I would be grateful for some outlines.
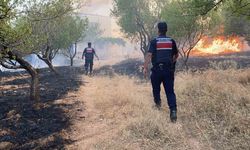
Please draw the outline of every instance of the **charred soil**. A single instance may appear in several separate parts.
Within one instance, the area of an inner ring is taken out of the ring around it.
[[[63,148],[65,144],[69,144],[73,141],[67,138],[67,133],[73,116],[77,117],[77,108],[84,104],[77,100],[74,94],[80,86],[84,84],[81,78],[81,68],[60,67],[56,69],[60,72],[60,76],[56,76],[47,69],[43,69],[39,70],[40,80],[41,101],[39,103],[39,108],[34,107],[36,102],[29,100],[29,87],[30,77],[27,73],[23,72],[7,73],[9,72],[1,73],[0,96],[0,149],[40,149],[55,148],[59,149]]]

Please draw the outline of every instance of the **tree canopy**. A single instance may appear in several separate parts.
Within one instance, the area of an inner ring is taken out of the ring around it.
[[[146,0],[130,0],[126,1],[120,0],[114,0],[114,7],[112,12],[113,16],[117,18],[117,22],[125,36],[138,42],[144,55],[147,51],[149,42],[153,37],[157,35],[157,30],[154,26],[160,21],[167,21],[169,28],[168,35],[176,39],[180,53],[185,62],[187,62],[190,53],[193,48],[204,35],[211,36],[217,34],[222,27],[226,30],[221,34],[228,35],[233,35],[231,34],[242,36],[249,40],[249,10],[250,4],[248,0],[187,0],[173,0],[169,1],[159,0],[154,0],[150,1]]]
[[[122,32],[126,35],[126,37],[132,40],[139,42],[141,51],[144,54],[146,54],[149,45],[148,44],[149,42],[155,34],[155,29],[154,27],[156,22],[160,20],[161,10],[163,7],[164,1],[162,0],[154,0],[150,1],[144,0],[114,0],[114,7],[112,11],[112,15],[116,17],[118,20],[118,24],[121,28]]]
[[[39,90],[38,86],[39,84],[38,73],[35,68],[33,68],[31,64],[24,59],[24,56],[34,53],[38,54],[42,54],[42,58],[47,62],[51,61],[51,56],[60,49],[68,47],[78,41],[83,36],[87,26],[87,20],[82,19],[75,17],[73,12],[75,4],[75,1],[71,0],[52,0],[48,1],[32,0],[4,0],[0,2],[0,65],[9,69],[17,69],[22,68],[27,70],[32,77],[30,96],[32,100],[39,100]],[[52,65],[51,63],[47,63]]]

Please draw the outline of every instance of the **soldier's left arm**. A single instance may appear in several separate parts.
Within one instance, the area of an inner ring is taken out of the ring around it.
[[[154,49],[155,50],[156,46],[155,42],[156,43],[155,39],[151,41],[150,44],[148,51],[145,57],[144,66],[144,73],[145,79],[148,73],[149,64],[151,61],[153,54]]]
[[[99,58],[97,54],[96,53],[95,49],[93,49],[95,57],[99,60]]]
[[[145,79],[146,78],[147,78],[148,73],[149,69],[148,69],[150,61],[151,61],[152,57],[152,53],[148,52],[145,57],[145,60],[143,68],[144,66],[143,70]]]
[[[148,70],[148,67],[150,62],[152,58],[152,53],[148,52],[145,57],[144,68],[146,70]]]
[[[86,52],[86,50],[85,48],[82,54],[82,59],[84,59],[84,56]]]

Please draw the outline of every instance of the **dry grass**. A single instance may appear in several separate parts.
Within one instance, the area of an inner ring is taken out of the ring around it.
[[[202,73],[185,73],[181,72],[177,74],[176,81],[176,92],[178,99],[179,116],[178,123],[174,124],[170,123],[168,116],[168,111],[165,104],[163,111],[154,110],[151,92],[151,88],[149,83],[141,83],[135,78],[132,79],[125,76],[117,76],[113,78],[101,77],[95,77],[95,83],[98,91],[94,98],[95,107],[102,112],[104,118],[110,125],[119,130],[118,134],[112,135],[110,138],[96,144],[97,149],[173,149],[250,149],[250,70],[237,70],[232,69],[228,70],[209,70]],[[164,102],[167,100],[163,97]]]
[[[197,135],[215,149],[249,149],[250,131],[250,93],[249,79],[250,70],[243,71],[235,70],[215,71],[211,70],[203,73],[202,75],[198,74],[179,75],[176,83],[178,88],[176,88],[178,95],[181,109],[186,115],[183,123],[190,127],[192,127],[191,130],[198,130]]]

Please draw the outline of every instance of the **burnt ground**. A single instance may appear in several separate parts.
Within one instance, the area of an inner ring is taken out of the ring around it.
[[[57,68],[61,76],[56,76],[47,69],[40,70],[40,81],[41,99],[40,103],[41,107],[40,109],[34,108],[34,102],[29,100],[29,85],[30,77],[26,72],[12,73],[0,73],[1,80],[0,89],[0,149],[63,149],[65,144],[70,144],[72,141],[64,136],[62,136],[69,128],[71,121],[71,115],[75,115],[77,111],[83,111],[75,109],[82,104],[73,96],[67,96],[67,93],[77,91],[80,85],[84,85],[80,77],[81,77],[82,72],[80,68],[61,67]]]
[[[140,78],[144,77],[143,76],[142,67],[143,63],[142,60],[138,59],[129,59],[120,62],[114,65],[107,65],[103,66],[96,70],[95,71],[94,73],[98,75],[104,75],[111,76],[111,77],[115,75],[115,74],[131,76],[136,76]]]
[[[233,61],[237,63],[237,67],[242,69],[246,68],[250,68],[250,50],[248,51],[238,53],[223,55],[214,56],[206,57],[191,57],[189,60],[188,64],[191,69],[199,69],[204,70],[210,67],[209,64],[209,62],[215,62],[228,61]],[[179,64],[178,68],[179,70],[183,69]]]
[[[250,68],[250,51],[245,51],[247,52],[244,52],[233,54],[224,55],[220,56],[200,57],[191,57],[188,62],[188,66],[191,71],[201,71],[206,70],[210,67],[211,69],[210,62],[217,62],[215,63],[229,61],[229,65],[230,65],[230,61],[238,63],[237,64],[237,68],[235,69],[239,69]],[[140,77],[138,78],[143,79],[143,63],[142,59],[128,59],[126,60],[120,62],[120,63],[113,65],[107,65],[103,66],[94,72],[97,74],[100,75],[107,75],[112,77],[116,74],[123,75]],[[177,64],[176,69],[178,71],[182,71],[186,69],[181,63],[180,59]],[[224,65],[225,69],[227,69],[227,64]],[[222,69],[224,68],[219,68]]]

